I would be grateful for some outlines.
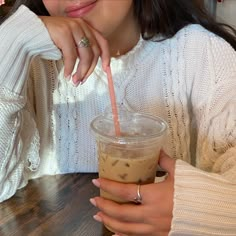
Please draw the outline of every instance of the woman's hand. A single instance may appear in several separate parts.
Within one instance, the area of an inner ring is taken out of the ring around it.
[[[174,180],[175,160],[172,159],[163,152],[161,152],[159,164],[168,173],[167,177],[163,182],[145,185],[141,185],[140,191],[142,198],[142,204],[138,205],[131,203],[123,204],[119,204],[101,197],[97,197],[90,199],[92,204],[101,210],[94,216],[95,220],[102,222],[114,231],[116,234],[121,236],[126,235],[165,236],[169,233],[171,226],[173,206]],[[131,202],[133,201],[137,194],[137,184],[124,184],[100,178],[92,181],[96,186],[118,197]]]
[[[108,65],[109,65],[110,59],[108,44],[101,34],[94,29],[81,19],[79,19],[64,17],[40,16],[40,18],[44,23],[47,28],[52,40],[55,44],[62,52],[65,67],[64,72],[64,76],[68,79],[72,78],[73,83],[77,85],[86,80],[88,76],[92,73],[97,63],[99,56],[101,56],[102,60],[103,68],[105,71]],[[89,46],[87,47],[81,46],[80,41],[84,38],[89,40]],[[79,57],[80,60],[74,75],[72,73],[76,60]]]

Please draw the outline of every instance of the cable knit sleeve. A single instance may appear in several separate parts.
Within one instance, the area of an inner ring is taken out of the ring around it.
[[[176,163],[175,180],[175,189],[173,218],[171,231],[170,235],[177,235],[181,236],[188,235],[217,235],[221,236],[236,235],[236,53],[231,46],[222,39],[211,33],[201,33],[195,40],[201,42],[201,47],[194,45],[199,48],[199,54],[194,54],[201,59],[195,64],[196,72],[192,85],[191,100],[194,116],[196,120],[197,134],[196,168],[179,159]]]
[[[27,183],[29,170],[36,170],[39,164],[39,137],[34,118],[34,114],[27,104],[26,87],[30,63],[34,57],[39,56],[47,59],[58,60],[61,56],[60,52],[53,43],[44,25],[38,17],[27,8],[22,5],[15,13],[0,25],[0,112],[0,194],[0,202],[9,198],[15,193],[18,188],[23,186]]]

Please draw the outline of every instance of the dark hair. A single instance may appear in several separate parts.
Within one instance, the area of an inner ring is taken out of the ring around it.
[[[151,39],[158,34],[161,34],[165,38],[169,38],[173,36],[181,29],[186,26],[190,24],[199,24],[208,30],[223,38],[236,50],[236,30],[232,27],[226,24],[222,23],[218,23],[214,18],[206,9],[204,5],[204,0],[134,0],[134,12],[139,24],[141,28],[141,32],[144,39]]]
[[[137,19],[140,26],[142,35],[144,39],[151,39],[157,35],[157,34],[161,34],[164,38],[169,38],[173,36],[181,29],[186,26],[190,24],[199,24],[208,30],[223,38],[236,50],[236,30],[232,27],[226,24],[216,22],[214,18],[206,9],[203,4],[204,0],[134,0],[134,13]],[[27,6],[34,12],[38,15],[49,15],[49,14],[41,0],[17,0],[13,8],[13,11],[17,9],[19,5],[23,4]]]
[[[15,3],[12,8],[10,13],[12,13],[16,11],[20,5],[24,5],[26,6],[32,11],[36,14],[38,15],[45,16],[49,16],[49,14],[42,1],[43,0],[16,0]]]

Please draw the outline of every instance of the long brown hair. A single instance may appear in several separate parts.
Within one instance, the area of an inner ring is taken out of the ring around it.
[[[144,39],[152,39],[155,35],[161,34],[165,38],[169,38],[173,36],[181,29],[186,26],[190,24],[199,24],[208,30],[225,39],[236,51],[236,30],[232,27],[228,25],[222,23],[218,23],[209,13],[204,6],[203,0],[134,0],[134,13],[137,19],[140,26],[142,35]],[[16,0],[15,4],[12,11],[14,12],[22,3],[27,6],[34,12],[38,15],[49,15],[44,5],[41,0]]]
[[[143,38],[147,39],[151,39],[158,34],[160,34],[166,38],[169,38],[173,36],[181,29],[186,26],[190,24],[199,24],[208,30],[225,39],[236,51],[236,30],[232,27],[226,24],[222,23],[218,23],[214,18],[206,9],[203,4],[203,0],[134,0],[134,12],[140,26]]]

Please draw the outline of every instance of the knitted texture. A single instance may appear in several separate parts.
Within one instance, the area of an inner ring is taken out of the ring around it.
[[[147,113],[164,118],[168,123],[169,129],[163,149],[172,157],[176,159],[174,208],[171,235],[235,235],[236,229],[236,128],[236,103],[235,99],[236,83],[236,53],[225,41],[198,25],[189,25],[177,33],[173,38],[159,42],[139,40],[138,44],[126,55],[110,60],[116,94],[117,102],[129,110]],[[42,22],[23,5],[16,13],[0,26],[0,62],[0,123],[1,127],[0,142],[0,202],[11,197],[17,189],[25,185],[29,179],[48,174],[53,174],[80,172],[97,172],[96,144],[90,129],[90,122],[97,115],[103,112],[110,103],[106,76],[102,69],[100,60],[93,73],[83,85],[75,87],[63,78],[64,70],[60,52],[52,42]],[[4,45],[12,45],[11,51]],[[19,37],[12,37],[14,31]],[[17,38],[24,39],[24,43]]]

